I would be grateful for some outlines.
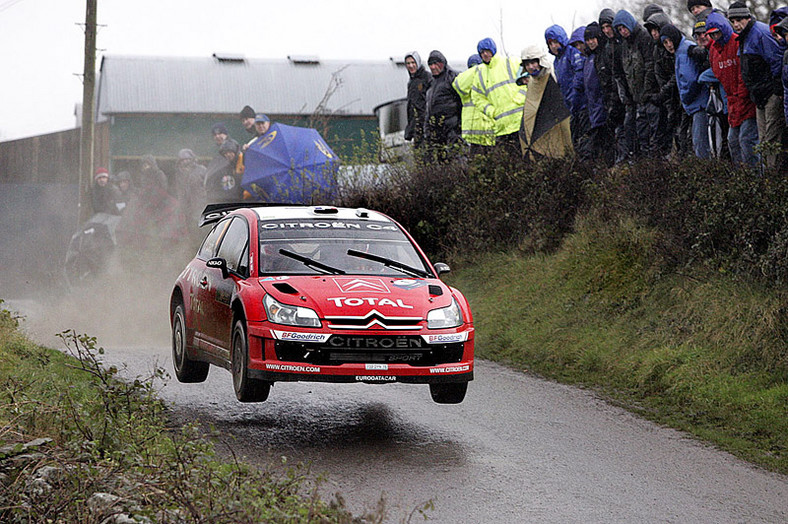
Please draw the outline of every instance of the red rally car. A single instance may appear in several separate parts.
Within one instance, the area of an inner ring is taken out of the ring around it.
[[[203,382],[211,364],[230,370],[237,399],[243,402],[264,402],[274,381],[303,381],[429,384],[432,399],[438,403],[462,403],[469,381],[473,379],[474,329],[469,304],[462,294],[438,278],[450,269],[444,264],[432,264],[412,238],[396,221],[380,213],[363,209],[277,205],[208,205],[200,224],[214,224],[195,256],[178,278],[170,299],[173,365],[179,382]]]

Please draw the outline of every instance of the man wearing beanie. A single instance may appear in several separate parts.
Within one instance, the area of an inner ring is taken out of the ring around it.
[[[256,114],[253,108],[248,105],[246,105],[241,111],[239,115],[241,123],[245,130],[251,135],[255,135],[254,123],[255,115]]]
[[[589,151],[591,159],[602,159],[607,166],[611,166],[615,159],[613,149],[609,147],[613,137],[607,122],[606,95],[612,88],[612,77],[597,63],[597,59],[602,53],[607,42],[597,22],[592,22],[585,27],[584,34],[584,39],[586,46],[586,59],[584,66],[583,75],[590,129],[589,140]]]
[[[707,9],[711,10],[712,6],[710,0],[687,0],[687,8],[690,13],[696,18],[699,14]]]
[[[737,1],[730,5],[728,12],[728,18],[734,30],[738,34],[739,52],[742,77],[752,100],[756,106],[756,117],[761,144],[772,143],[785,147],[784,136],[786,124],[783,112],[783,94],[781,78],[782,54],[779,44],[772,36],[768,26],[764,23],[753,19],[750,11],[744,2]],[[778,167],[778,162],[784,162],[784,155],[771,154],[764,157],[767,167]]]
[[[432,83],[426,93],[426,103],[424,129],[424,139],[427,145],[432,148],[434,153],[444,159],[445,147],[457,144],[461,137],[461,126],[460,122],[462,105],[461,99],[451,84],[457,76],[457,72],[449,66],[446,57],[438,50],[433,50],[428,57],[428,66],[432,74]]]

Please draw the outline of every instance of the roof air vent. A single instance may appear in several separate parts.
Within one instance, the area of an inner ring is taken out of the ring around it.
[[[289,61],[295,65],[319,65],[320,61],[318,55],[288,55],[287,57]]]
[[[244,56],[239,54],[238,55],[222,53],[215,53],[211,56],[218,62],[220,63],[239,64],[243,64],[247,62]]]

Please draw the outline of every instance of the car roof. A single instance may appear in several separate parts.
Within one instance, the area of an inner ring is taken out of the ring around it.
[[[378,222],[392,223],[393,221],[388,217],[378,212],[360,208],[347,208],[328,206],[268,206],[266,207],[258,207],[251,209],[257,216],[259,220],[304,219],[328,219],[351,220],[366,220]]]

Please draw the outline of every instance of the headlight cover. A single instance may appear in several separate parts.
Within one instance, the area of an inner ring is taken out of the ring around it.
[[[308,308],[283,304],[279,302],[271,296],[266,294],[263,299],[263,304],[269,321],[278,324],[303,327],[321,327],[321,323],[317,314],[314,310]]]
[[[428,326],[429,329],[436,329],[453,328],[462,325],[463,321],[461,310],[456,300],[453,297],[451,305],[446,307],[429,311],[427,316]]]

